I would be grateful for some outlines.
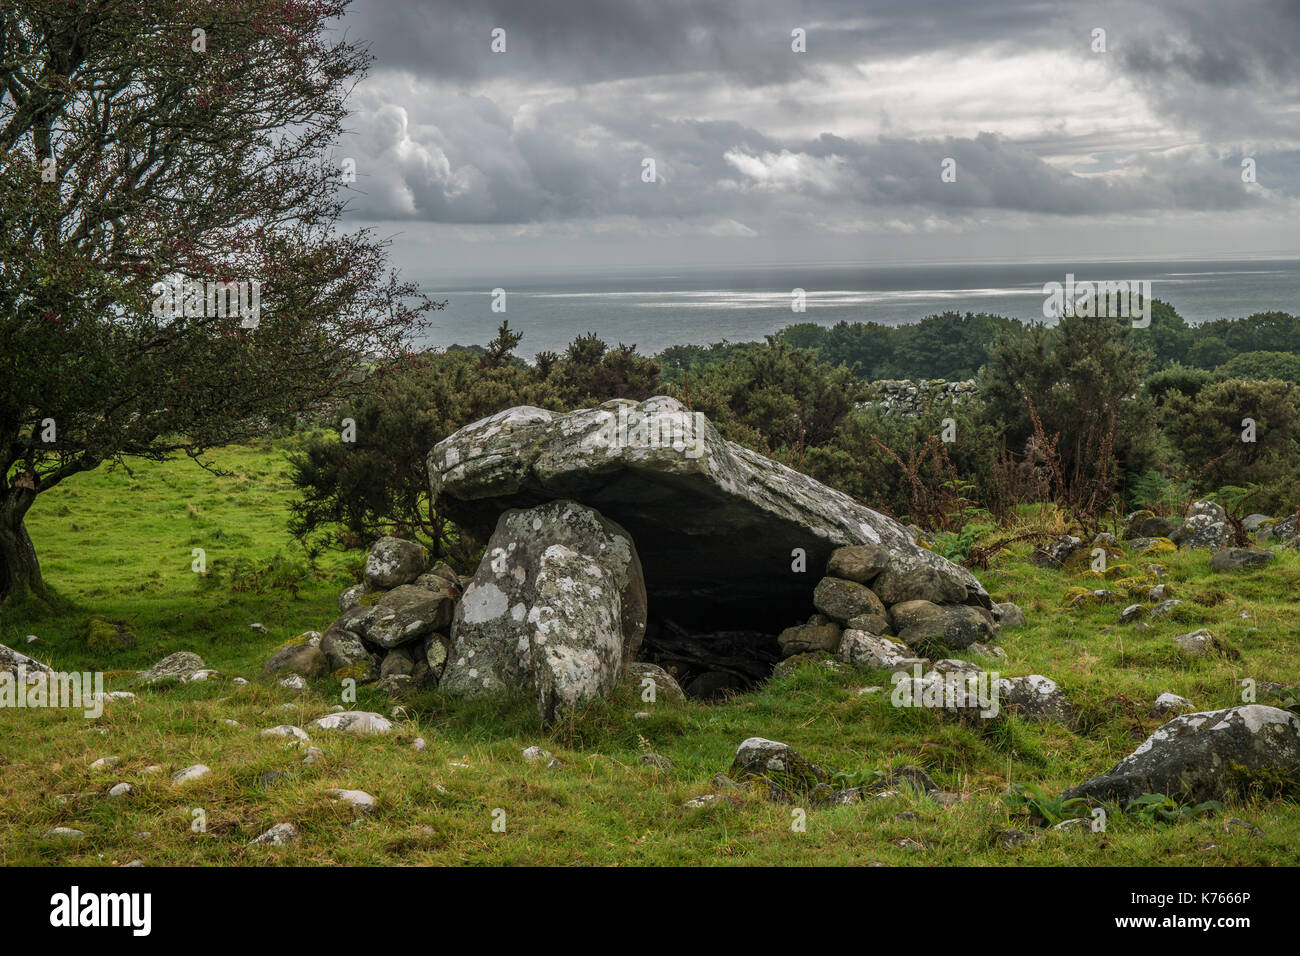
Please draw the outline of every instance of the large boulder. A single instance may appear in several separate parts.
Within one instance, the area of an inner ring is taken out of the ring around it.
[[[1286,710],[1255,704],[1208,712],[1186,714],[1165,724],[1110,771],[1064,792],[1063,798],[1081,797],[1102,801],[1127,802],[1145,793],[1160,793],[1191,802],[1222,799],[1232,788],[1247,783],[1253,773],[1269,779],[1287,778],[1300,783],[1300,718]]]
[[[535,693],[544,723],[587,699],[605,696],[619,680],[623,664],[634,657],[644,635],[647,609],[645,585],[637,552],[627,531],[594,510],[565,499],[526,509],[511,510],[502,515],[486,547],[484,557],[456,609],[451,634],[451,650],[438,686],[449,693],[465,696],[518,692]]]
[[[625,528],[636,543],[655,610],[695,633],[739,627],[774,632],[805,618],[815,578],[837,548],[853,545],[884,547],[887,566],[876,570],[867,560],[839,561],[831,571],[872,578],[872,587],[885,603],[912,598],[990,606],[988,595],[970,572],[917,545],[909,529],[807,476],[724,439],[703,415],[693,414],[674,399],[660,396],[638,403],[622,399],[562,415],[534,407],[516,407],[464,427],[434,447],[428,460],[431,488],[438,510],[483,536],[490,532],[502,512],[557,498],[573,498]]]

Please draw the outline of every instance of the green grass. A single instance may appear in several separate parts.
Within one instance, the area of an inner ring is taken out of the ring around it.
[[[306,726],[340,700],[338,687],[323,679],[301,696],[255,679],[270,651],[303,630],[321,630],[336,616],[335,595],[357,575],[362,554],[327,555],[309,569],[285,530],[290,489],[281,444],[223,449],[216,460],[234,476],[220,479],[185,460],[81,475],[41,497],[29,526],[60,606],[53,612],[30,605],[3,611],[0,640],[64,670],[103,670],[108,689],[133,690],[137,700],[110,702],[96,721],[64,710],[0,710],[0,863],[110,865],[138,858],[149,864],[596,864],[1179,865],[1295,864],[1300,861],[1300,806],[1291,798],[1232,797],[1220,814],[1158,826],[1132,816],[1111,816],[1106,834],[1045,832],[1001,799],[1010,782],[1052,794],[1109,768],[1162,722],[1148,714],[1156,694],[1172,690],[1204,710],[1240,704],[1240,679],[1300,684],[1300,639],[1295,628],[1300,554],[1285,551],[1266,571],[1212,576],[1205,553],[1130,559],[1135,568],[1162,563],[1179,611],[1145,630],[1116,623],[1127,600],[1063,610],[1069,587],[1102,587],[1084,575],[1031,567],[1026,547],[1000,558],[980,576],[995,598],[1019,602],[1030,625],[1003,634],[1003,676],[1040,672],[1056,679],[1082,714],[1077,731],[1005,717],[972,727],[928,711],[893,708],[886,694],[859,695],[865,684],[889,685],[885,672],[838,672],[811,667],[722,704],[642,704],[630,686],[549,733],[539,731],[530,701],[459,704],[431,692],[405,704],[392,735],[367,739],[314,731],[326,760],[304,766],[301,751],[257,733],[279,723]],[[755,792],[740,793],[738,805],[683,810],[685,800],[714,790],[709,779],[729,766],[738,742],[754,735],[785,741],[825,768],[859,776],[912,763],[965,799],[951,808],[914,794],[826,810],[772,804]],[[227,680],[150,690],[134,685],[133,672],[180,648],[197,652]],[[1173,636],[1206,626],[1231,649],[1228,655],[1188,662],[1171,653]],[[226,574],[239,563],[263,565],[278,554],[287,559],[273,591],[236,591]],[[364,817],[324,796],[333,787],[366,790],[379,800],[377,811]],[[116,650],[88,643],[92,617],[129,631],[135,645]],[[282,820],[297,824],[302,840],[282,848],[248,847],[248,841]],[[169,773],[197,762],[213,772],[187,787],[172,787]],[[1028,845],[1003,850],[996,836],[1011,826],[1040,834]],[[563,762],[559,770],[523,761],[520,751],[537,743]],[[71,845],[42,837],[54,825],[83,829],[86,839]],[[204,547],[213,577],[204,584],[190,569],[192,547]],[[356,707],[389,713],[394,705],[362,688]],[[674,761],[666,772],[639,763],[647,747]],[[135,796],[111,801],[102,795],[122,780],[136,785]],[[122,758],[112,771],[91,771],[90,763],[107,754]],[[206,814],[206,833],[192,830],[194,807]],[[793,809],[807,809],[805,831],[793,828]],[[283,775],[268,788],[258,778],[272,770]],[[496,810],[504,811],[505,832],[492,830]],[[1264,831],[1225,824],[1238,816]],[[60,803],[56,794],[98,794]]]

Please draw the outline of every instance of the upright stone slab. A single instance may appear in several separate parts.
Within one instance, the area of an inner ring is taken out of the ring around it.
[[[907,528],[807,476],[724,439],[704,416],[690,412],[674,399],[661,396],[638,403],[620,400],[562,415],[531,407],[516,407],[464,427],[434,447],[428,461],[432,493],[440,510],[481,535],[488,534],[503,511],[564,497],[596,509],[629,531],[645,569],[647,587],[656,611],[696,632],[744,628],[776,632],[807,617],[810,596],[831,553],[841,545],[882,545],[889,558],[879,573],[898,598],[992,606],[987,594],[970,572],[917,545]]]
[[[569,500],[557,500],[533,508],[505,511],[486,547],[484,557],[457,607],[451,633],[451,650],[439,685],[441,689],[464,696],[517,692],[536,693],[544,722],[585,699],[606,695],[619,680],[623,663],[634,656],[645,633],[646,591],[640,563],[629,533],[596,511]]]

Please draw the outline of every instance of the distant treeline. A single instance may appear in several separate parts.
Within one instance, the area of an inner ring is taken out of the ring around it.
[[[872,322],[840,322],[827,328],[807,321],[789,326],[774,335],[774,342],[795,348],[814,349],[823,362],[854,368],[857,377],[869,380],[896,379],[972,380],[987,362],[995,343],[1002,337],[1027,337],[1033,324],[986,313],[945,312],[908,325],[888,326]],[[1154,300],[1150,328],[1132,330],[1130,346],[1153,354],[1148,373],[1188,370],[1191,377],[1202,382],[1222,378],[1271,378],[1300,383],[1300,317],[1282,312],[1258,313],[1242,319],[1223,319],[1196,326],[1188,325],[1169,304]],[[664,380],[678,382],[748,350],[764,347],[762,343],[722,343],[707,346],[687,345],[669,347],[658,355]]]

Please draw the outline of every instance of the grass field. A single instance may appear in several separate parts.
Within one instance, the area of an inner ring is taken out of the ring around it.
[[[1003,677],[1036,672],[1055,678],[1082,715],[1076,730],[1004,717],[971,727],[931,711],[893,708],[887,694],[858,694],[864,685],[889,685],[888,673],[807,668],[724,703],[643,703],[630,687],[544,735],[531,700],[465,705],[430,692],[405,704],[390,735],[364,738],[308,730],[326,759],[305,765],[301,750],[259,733],[283,722],[304,727],[339,702],[339,688],[325,678],[300,695],[256,679],[270,651],[304,630],[322,630],[336,615],[335,596],[358,576],[362,553],[324,555],[312,569],[285,530],[290,488],[282,443],[223,449],[215,459],[231,476],[217,477],[186,460],[80,475],[41,497],[28,522],[49,582],[64,603],[54,613],[29,605],[0,611],[0,641],[62,670],[104,670],[108,689],[134,691],[136,699],[109,702],[98,720],[70,710],[0,710],[0,862],[7,864],[403,864],[534,864],[1293,865],[1300,861],[1300,804],[1250,791],[1208,815],[1161,825],[1134,815],[1112,816],[1105,833],[1042,829],[1001,797],[1010,782],[1053,794],[1109,768],[1163,722],[1148,715],[1157,693],[1172,690],[1205,710],[1241,704],[1241,679],[1300,684],[1300,553],[1285,550],[1267,570],[1216,576],[1204,552],[1131,559],[1134,568],[1159,562],[1180,608],[1145,631],[1117,624],[1121,602],[1064,609],[1070,587],[1099,587],[1085,575],[1033,568],[1024,545],[979,574],[994,599],[1020,603],[1030,623],[1003,634]],[[740,741],[753,735],[784,741],[818,764],[859,777],[913,763],[962,800],[951,807],[912,793],[824,810],[773,804],[754,791],[699,810],[682,808],[728,766]],[[175,650],[197,651],[224,679],[156,689],[135,685],[133,673]],[[1173,636],[1206,626],[1230,649],[1228,654],[1188,661],[1172,651]],[[328,788],[361,789],[378,799],[374,812],[364,815],[325,796]],[[295,823],[302,839],[281,848],[247,844],[280,821]],[[132,647],[91,646],[92,617],[134,637]],[[188,786],[172,786],[169,773],[199,762],[212,772]],[[1036,834],[1028,844],[1004,849],[997,836],[1010,827]],[[363,689],[355,707],[389,713],[394,704]],[[555,770],[521,757],[538,744],[561,761]],[[194,548],[204,549],[210,575],[206,582],[191,570]],[[76,842],[43,836],[59,825],[85,832]],[[279,573],[259,578],[248,572],[280,554]],[[649,750],[670,759],[671,769],[657,769],[639,760]],[[109,800],[109,787],[133,783],[133,796]],[[91,770],[93,760],[120,757],[112,770]]]

